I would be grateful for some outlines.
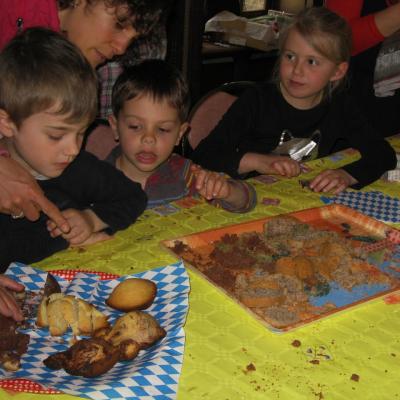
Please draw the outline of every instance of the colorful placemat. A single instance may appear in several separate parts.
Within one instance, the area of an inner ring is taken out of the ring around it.
[[[0,378],[7,378],[5,388],[15,391],[28,388],[37,391],[37,387],[26,385],[21,386],[22,381],[28,379],[46,388],[53,388],[65,393],[93,399],[105,398],[110,399],[175,399],[182,365],[185,337],[183,327],[188,309],[189,278],[182,262],[129,276],[149,279],[156,283],[158,290],[156,299],[152,306],[146,310],[157,319],[167,332],[166,338],[142,352],[131,362],[120,362],[105,375],[92,379],[87,379],[70,375],[62,371],[52,371],[44,366],[43,361],[49,354],[66,349],[70,334],[63,336],[63,341],[49,336],[46,329],[33,329],[25,331],[31,336],[28,352],[22,356],[21,369],[14,373],[10,373],[0,370]],[[107,307],[104,302],[115,286],[128,276],[112,279],[104,280],[98,275],[93,273],[77,272],[71,280],[56,276],[63,292],[80,297],[88,301],[108,316],[111,323],[121,314]],[[43,287],[47,276],[46,272],[18,263],[13,263],[5,273],[26,286],[27,290],[38,291]],[[15,380],[14,385],[10,388],[11,380]],[[55,393],[53,389],[45,393]]]
[[[366,192],[358,191],[344,191],[337,196],[331,197],[321,196],[321,200],[326,204],[335,203],[348,206],[364,214],[377,219],[381,221],[395,223],[400,223],[400,198],[390,196],[378,191],[370,191]]]

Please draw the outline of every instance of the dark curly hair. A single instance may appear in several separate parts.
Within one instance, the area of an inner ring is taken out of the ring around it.
[[[123,6],[128,8],[127,18],[131,20],[133,28],[141,35],[146,35],[161,18],[164,10],[169,8],[169,6],[172,0],[86,0],[87,6],[91,6],[101,1],[108,7],[110,8]],[[57,0],[58,8],[61,10],[72,7],[77,0]]]

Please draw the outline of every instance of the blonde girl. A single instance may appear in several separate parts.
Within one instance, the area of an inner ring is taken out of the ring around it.
[[[194,150],[190,158],[207,169],[226,172],[232,176],[245,178],[259,174],[277,174],[290,178],[300,174],[301,168],[299,161],[312,157],[323,157],[345,148],[356,148],[361,154],[361,159],[342,168],[325,170],[311,181],[310,187],[313,191],[338,193],[350,186],[358,189],[378,179],[385,171],[395,167],[395,152],[368,123],[345,90],[338,90],[345,79],[351,50],[351,31],[345,20],[324,7],[314,7],[302,11],[281,36],[279,56],[273,81],[260,84],[244,93],[231,107],[214,130]],[[300,142],[306,150],[293,150]]]

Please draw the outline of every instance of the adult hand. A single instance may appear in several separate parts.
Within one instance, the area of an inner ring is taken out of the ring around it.
[[[58,208],[44,196],[43,192],[31,174],[15,161],[10,158],[4,157],[0,157],[0,213],[25,216],[29,221],[34,221],[38,219],[42,210],[52,221],[54,221],[61,231],[65,233],[69,232],[70,228],[68,222],[62,215]]]
[[[24,286],[3,275],[0,275],[0,314],[4,315],[4,316],[13,318],[16,321],[22,321],[23,317],[22,313],[14,297],[10,291],[15,291],[19,292],[23,290]]]
[[[329,169],[322,172],[317,176],[310,182],[310,188],[315,192],[333,192],[333,194],[337,195],[348,187],[357,183],[357,180],[343,169]]]

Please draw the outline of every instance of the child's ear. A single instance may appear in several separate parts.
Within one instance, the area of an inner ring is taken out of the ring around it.
[[[110,126],[112,129],[115,141],[119,141],[119,137],[117,125],[117,121],[114,115],[115,114],[111,114],[108,118],[108,123],[109,121]]]
[[[349,64],[348,62],[341,62],[337,67],[335,73],[331,78],[330,81],[333,82],[342,79],[346,74],[348,70]]]
[[[179,131],[178,137],[175,145],[177,145],[179,144],[182,137],[187,131],[189,127],[189,123],[187,122],[185,122],[181,124]]]
[[[14,136],[15,132],[17,131],[17,127],[13,121],[11,119],[9,115],[4,109],[0,109],[0,132],[3,136],[7,137],[11,137]]]

